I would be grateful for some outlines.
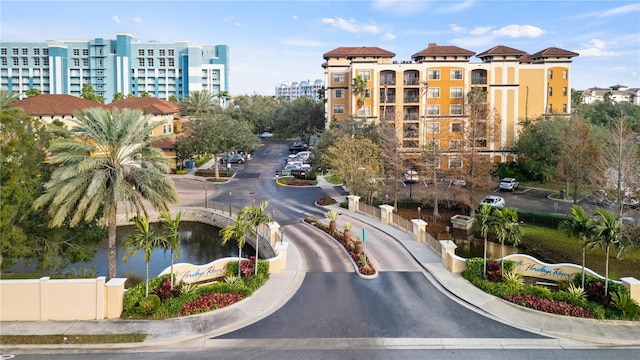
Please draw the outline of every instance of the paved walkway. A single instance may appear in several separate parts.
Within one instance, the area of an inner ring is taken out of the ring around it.
[[[302,283],[305,274],[302,270],[301,257],[294,245],[289,243],[286,271],[279,274],[272,274],[266,284],[251,297],[229,307],[200,315],[159,321],[120,320],[82,321],[0,322],[0,335],[58,334],[91,334],[144,333],[149,334],[147,339],[141,344],[73,345],[79,349],[136,349],[147,348],[156,350],[160,347],[170,348],[174,346],[202,348],[206,346],[207,339],[244,327],[265,317],[277,310],[293,295]],[[336,204],[328,206],[342,213],[341,217],[352,218],[361,222],[369,229],[382,231],[395,240],[410,253],[432,281],[455,300],[487,316],[511,326],[556,339],[554,343],[545,342],[544,346],[563,348],[625,347],[640,348],[640,324],[636,322],[592,320],[547,314],[517,306],[482,292],[459,275],[450,273],[443,267],[440,257],[423,244],[413,240],[411,234],[366,215],[347,211]],[[0,345],[0,349],[20,351],[50,349],[68,349],[68,345],[26,345],[8,346]],[[470,347],[469,339],[433,339],[444,347]],[[333,185],[320,178],[319,185],[330,195],[336,195],[339,202],[345,199]],[[490,346],[505,346],[503,340],[477,339],[471,346],[485,347]],[[423,346],[425,339],[401,339],[402,346]],[[541,344],[519,339],[517,344],[509,345],[524,348],[539,348]]]

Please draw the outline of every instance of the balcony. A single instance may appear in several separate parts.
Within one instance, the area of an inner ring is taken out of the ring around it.
[[[472,82],[471,80],[472,85],[486,85],[487,83],[487,77],[485,76],[472,76]]]
[[[418,113],[405,113],[403,116],[403,120],[418,120],[419,118],[419,117]]]
[[[395,95],[387,95],[386,100],[387,103],[395,103],[396,100]],[[380,102],[383,103],[385,102],[385,97],[386,96],[382,95],[380,97]]]
[[[404,99],[404,103],[418,103],[419,101],[419,99],[417,95],[415,96],[405,96]]]
[[[415,86],[419,85],[419,80],[416,78],[408,78],[404,79],[404,85],[407,86]]]
[[[383,86],[396,86],[395,79],[391,79],[381,78],[380,81],[380,85]]]

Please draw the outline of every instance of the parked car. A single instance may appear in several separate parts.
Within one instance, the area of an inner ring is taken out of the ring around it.
[[[290,152],[297,153],[302,151],[306,151],[308,148],[307,144],[302,142],[293,142],[289,147]]]
[[[246,162],[246,158],[241,154],[235,153],[237,154],[232,154],[231,157],[230,163],[242,164]],[[225,156],[219,160],[220,164],[226,164],[227,162],[228,157],[226,156]]]
[[[413,170],[408,170],[404,175],[404,182],[407,183],[415,183],[419,181],[419,176],[417,171]]]
[[[500,182],[499,187],[500,189],[504,190],[515,191],[518,187],[519,189],[519,182],[514,178],[503,178]]]
[[[269,138],[273,137],[273,133],[267,131],[265,132],[264,132],[260,134],[260,138]]]
[[[503,207],[505,206],[505,202],[504,198],[497,196],[490,195],[481,200],[480,204],[481,206],[486,204],[491,206],[498,207]]]

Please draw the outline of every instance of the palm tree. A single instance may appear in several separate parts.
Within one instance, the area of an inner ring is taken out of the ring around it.
[[[234,224],[227,226],[219,231],[222,238],[222,245],[226,244],[228,240],[235,239],[237,243],[238,249],[238,277],[242,276],[241,275],[242,248],[243,248],[246,242],[246,237],[251,228],[251,224],[247,221],[242,213],[237,213]]]
[[[364,104],[364,100],[366,95],[367,85],[367,81],[363,77],[359,75],[353,79],[352,84],[352,93],[356,96],[357,102],[356,111]]]
[[[504,275],[504,242],[507,241],[515,246],[519,245],[523,235],[522,229],[520,227],[518,221],[518,215],[516,210],[505,208],[503,209],[494,209],[494,222],[493,227],[501,243],[501,271]]]
[[[473,224],[480,232],[484,239],[483,270],[483,274],[486,278],[487,258],[487,238],[489,233],[493,227],[493,223],[495,222],[495,218],[493,213],[494,209],[491,205],[484,204],[479,211],[475,216]]]
[[[566,220],[560,223],[559,227],[561,231],[567,235],[567,236],[576,238],[582,243],[582,287],[584,290],[585,282],[585,270],[586,248],[587,241],[591,237],[593,233],[589,217],[585,214],[583,209],[578,205],[573,205],[571,209],[572,216],[571,220]]]
[[[226,104],[230,98],[228,91],[220,90],[217,95],[214,95],[221,100],[221,106],[223,109],[226,108]]]
[[[171,251],[171,262],[170,266],[171,276],[171,288],[175,287],[174,286],[174,273],[173,269],[174,265],[174,260],[180,259],[180,245],[181,241],[179,231],[179,226],[182,215],[181,211],[176,214],[176,219],[172,218],[170,213],[166,212],[161,215],[161,218],[165,221],[163,221],[162,225],[164,229],[164,236],[167,242],[167,246]]]
[[[199,91],[191,91],[186,99],[183,100],[184,110],[187,114],[192,114],[196,117],[211,112],[215,109],[216,105],[214,99],[217,95],[212,93],[207,90],[201,90]]]
[[[145,263],[145,277],[146,281],[145,286],[145,297],[148,297],[149,289],[149,264],[153,250],[157,248],[165,248],[167,245],[167,238],[160,236],[154,236],[154,232],[149,223],[146,215],[139,215],[131,219],[138,230],[133,235],[129,235],[123,245],[126,250],[123,260],[125,262],[132,256],[141,251],[143,252],[143,256]]]
[[[259,236],[258,227],[263,224],[273,222],[273,217],[269,214],[265,212],[268,205],[267,200],[258,206],[249,207],[247,206],[242,209],[241,213],[245,218],[253,227],[252,233],[254,233],[256,237],[256,241],[255,246],[256,254],[255,275],[258,271],[258,263],[259,255],[258,257],[259,247]]]
[[[17,100],[18,98],[18,93],[16,92],[10,92],[6,90],[0,90],[0,109],[4,109],[8,107],[12,102]]]
[[[48,206],[47,213],[50,217],[49,227],[60,227],[71,215],[70,226],[75,226],[81,221],[90,221],[97,216],[101,216],[101,222],[108,227],[108,248],[109,278],[116,278],[116,219],[119,203],[124,204],[127,212],[133,209],[136,214],[146,213],[143,200],[149,201],[154,208],[163,211],[168,211],[168,204],[176,203],[178,199],[174,184],[170,177],[166,175],[170,170],[170,163],[160,149],[151,146],[149,136],[156,124],[150,123],[141,111],[127,109],[110,111],[93,107],[71,120],[77,125],[71,129],[71,137],[58,139],[49,148],[51,155],[48,162],[56,168],[50,179],[45,185],[45,191],[34,203],[35,210]]]
[[[593,236],[588,241],[587,245],[590,249],[597,248],[604,248],[606,253],[605,276],[605,295],[608,295],[608,277],[609,257],[610,247],[612,246],[617,249],[617,254],[620,255],[624,249],[624,246],[618,237],[622,229],[621,221],[614,216],[611,212],[603,208],[599,208],[594,213],[595,217],[592,221],[591,224],[593,231]]]

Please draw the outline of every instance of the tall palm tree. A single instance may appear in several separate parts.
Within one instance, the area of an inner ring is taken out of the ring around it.
[[[503,209],[494,209],[494,222],[493,227],[501,243],[501,271],[504,275],[504,242],[506,241],[516,246],[519,244],[523,236],[523,232],[519,225],[517,211],[513,209],[503,208]]]
[[[109,278],[116,277],[116,219],[119,203],[124,205],[127,213],[132,209],[137,214],[146,213],[143,200],[149,201],[154,208],[163,211],[168,211],[168,204],[176,203],[178,199],[173,181],[167,174],[170,170],[170,163],[160,149],[151,146],[149,135],[157,124],[149,122],[141,111],[127,109],[110,111],[98,108],[92,108],[87,110],[72,121],[77,125],[70,130],[73,136],[55,141],[49,148],[51,155],[48,162],[56,168],[50,179],[45,185],[45,191],[34,203],[34,208],[39,209],[47,206],[47,213],[50,218],[49,227],[58,227],[71,215],[70,225],[75,226],[81,221],[90,221],[97,216],[101,217],[102,224],[108,226],[108,250]]]
[[[475,215],[473,224],[480,232],[484,239],[483,268],[483,276],[487,277],[486,276],[487,262],[487,238],[490,231],[492,230],[495,219],[493,212],[494,208],[489,205],[485,204],[481,208],[477,214]]]
[[[360,75],[352,79],[352,92],[356,97],[357,102],[356,111],[364,104],[364,100],[366,95],[367,85],[367,81]]]
[[[132,256],[141,251],[142,251],[145,264],[145,297],[148,297],[149,289],[149,264],[153,250],[157,248],[165,248],[167,245],[167,238],[160,236],[154,236],[154,231],[151,227],[148,221],[147,216],[143,214],[137,216],[131,219],[138,230],[133,234],[128,236],[127,240],[123,244],[126,251],[123,260],[125,262]]]
[[[12,102],[17,100],[18,98],[18,93],[14,92],[10,92],[6,90],[0,90],[0,109],[4,109],[8,107]]]
[[[171,288],[175,287],[174,286],[174,260],[180,259],[180,247],[181,241],[179,231],[179,226],[182,215],[181,211],[176,214],[176,216],[174,220],[169,212],[162,213],[161,217],[163,221],[162,224],[164,231],[164,236],[167,242],[167,246],[171,253],[171,262],[170,266],[171,276]]]
[[[226,105],[230,98],[229,92],[224,90],[220,90],[217,95],[214,95],[221,100],[221,106],[223,109],[226,108]]]
[[[256,254],[255,275],[258,272],[259,234],[258,230],[259,226],[266,223],[273,222],[273,217],[265,211],[269,203],[266,201],[258,206],[249,207],[247,206],[242,209],[241,213],[245,218],[249,222],[253,228],[252,233],[256,235],[256,239],[255,246]]]
[[[215,99],[217,95],[212,93],[207,90],[198,90],[194,91],[191,91],[186,99],[183,100],[184,110],[186,114],[193,114],[197,118],[203,115],[211,112],[215,109],[216,105]]]
[[[582,251],[582,287],[584,290],[585,282],[585,271],[586,249],[587,240],[592,236],[593,233],[589,217],[584,212],[583,208],[578,205],[573,205],[571,209],[572,217],[570,220],[566,220],[560,223],[559,227],[562,232],[568,236],[578,239],[581,243]]]
[[[622,222],[614,216],[611,212],[603,208],[599,208],[594,213],[595,218],[592,221],[591,225],[593,229],[593,236],[588,241],[587,246],[592,249],[595,248],[604,248],[606,253],[605,276],[605,295],[608,295],[608,281],[609,257],[610,247],[612,246],[617,250],[617,254],[620,255],[624,249],[624,245],[619,239],[619,235],[622,229]]]
[[[246,238],[247,234],[251,229],[251,224],[247,221],[242,213],[237,213],[235,220],[235,224],[229,225],[219,231],[222,239],[222,245],[226,245],[227,241],[231,239],[236,240],[238,248],[238,277],[242,276],[241,275],[242,248],[243,248],[246,242]]]

